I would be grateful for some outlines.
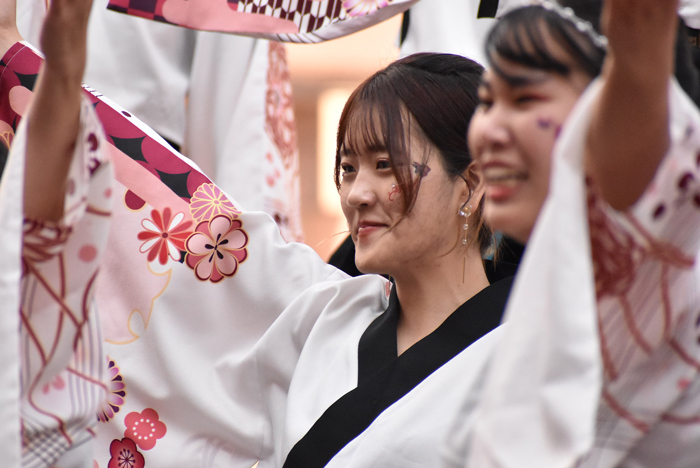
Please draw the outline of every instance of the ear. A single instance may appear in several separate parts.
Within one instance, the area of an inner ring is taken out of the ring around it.
[[[474,209],[479,206],[484,194],[484,184],[480,169],[480,168],[474,160],[462,174],[463,179],[466,181],[461,198],[461,200],[468,201],[467,204],[471,204]]]

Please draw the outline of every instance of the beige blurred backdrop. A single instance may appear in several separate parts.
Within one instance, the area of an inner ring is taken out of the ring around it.
[[[301,204],[305,242],[326,260],[348,234],[346,224],[340,208],[338,194],[333,181],[333,173],[337,124],[343,106],[351,91],[371,74],[398,58],[399,52],[397,45],[401,23],[399,16],[371,28],[340,39],[318,44],[289,44],[287,51],[293,87],[300,157]]]

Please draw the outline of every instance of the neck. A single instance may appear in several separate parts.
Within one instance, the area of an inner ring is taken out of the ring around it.
[[[458,307],[489,285],[479,253],[475,247],[470,249],[465,253],[460,246],[447,255],[436,259],[432,265],[421,265],[415,268],[407,268],[394,277],[397,294],[401,307],[397,330],[398,355],[402,353],[411,346],[438,328]]]

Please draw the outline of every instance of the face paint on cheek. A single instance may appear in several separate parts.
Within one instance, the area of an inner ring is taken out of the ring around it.
[[[389,198],[389,200],[393,202],[400,193],[401,191],[400,187],[397,185],[393,184],[391,189],[388,194]]]
[[[414,168],[415,172],[415,174],[419,175],[420,179],[426,177],[431,170],[431,168],[426,164],[420,164],[416,162],[413,162],[412,164]]]
[[[554,127],[555,138],[558,138],[560,134],[562,129],[562,125],[555,125],[552,120],[544,118],[537,118],[537,125],[539,129],[545,130],[549,130]]]
[[[542,118],[538,118],[537,120],[537,124],[538,128],[545,130],[551,129],[552,125],[552,121],[548,119]]]

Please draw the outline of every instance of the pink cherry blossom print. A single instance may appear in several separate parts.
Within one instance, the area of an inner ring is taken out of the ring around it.
[[[101,408],[98,412],[98,420],[102,422],[106,422],[113,418],[116,413],[119,412],[121,407],[124,403],[126,395],[126,386],[120,373],[120,369],[113,360],[108,357],[108,376],[110,380],[107,386],[107,395],[105,400],[102,404]]]
[[[199,223],[195,231],[187,240],[185,244],[187,251],[186,264],[193,269],[197,278],[202,281],[220,282],[225,277],[233,276],[236,272],[239,264],[247,259],[247,250],[248,236],[242,228],[242,221],[232,219],[225,215],[218,215],[210,220]]]
[[[124,421],[126,428],[124,436],[134,441],[141,450],[150,450],[156,445],[156,441],[164,437],[167,431],[166,425],[160,421],[158,413],[154,409],[148,408],[140,413],[136,412],[129,413],[126,417]]]
[[[193,218],[199,222],[204,221],[208,221],[217,215],[224,214],[228,215],[232,218],[236,218],[240,213],[230,201],[226,197],[220,189],[213,184],[202,184],[194,193],[191,198],[190,209]]]
[[[373,13],[379,9],[388,6],[392,0],[347,0],[343,2],[343,6],[349,15],[354,17],[367,15]]]
[[[269,42],[269,63],[267,77],[267,84],[265,108],[265,129],[278,150],[285,167],[289,167],[295,160],[297,148],[297,137],[293,106],[292,88],[286,53],[285,45],[275,42]],[[268,185],[272,185],[268,179]]]
[[[111,442],[110,447],[110,452],[111,458],[108,464],[107,468],[144,468],[145,462],[143,455],[138,451],[135,443],[130,438],[125,438],[121,440],[116,439]]]
[[[172,217],[170,207],[166,207],[163,211],[162,215],[156,210],[152,210],[151,215],[152,219],[146,218],[141,223],[145,230],[140,232],[137,236],[138,239],[144,241],[139,250],[142,253],[148,253],[147,261],[151,262],[158,258],[159,263],[164,266],[167,262],[168,256],[178,262],[181,257],[180,251],[184,250],[184,242],[191,233],[188,228],[192,225],[192,220],[185,221],[185,215],[181,212]]]

